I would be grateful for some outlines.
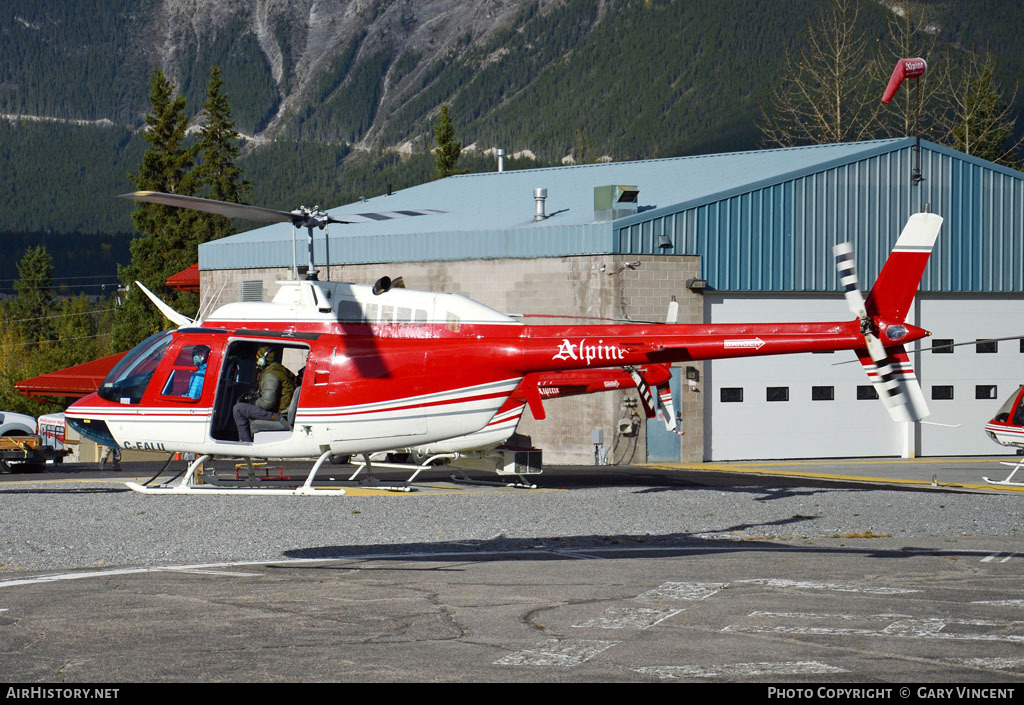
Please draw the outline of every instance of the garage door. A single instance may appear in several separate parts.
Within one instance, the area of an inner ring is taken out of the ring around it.
[[[982,425],[995,414],[1004,399],[1024,382],[1024,344],[1017,339],[978,345],[965,345],[921,352],[920,379],[931,413],[926,421],[959,426],[954,428],[925,424],[921,425],[921,454],[934,456],[1007,454],[1007,450],[988,439]],[[918,305],[921,325],[934,333],[933,338],[923,342],[922,348],[948,341],[959,343],[986,338],[999,338],[1024,334],[1024,298],[999,298],[945,299],[924,295]]]
[[[705,365],[705,408],[710,408],[710,427],[705,429],[705,459],[712,460],[898,456],[901,450],[901,426],[892,422],[867,379],[851,351],[832,353],[816,353],[714,361]],[[821,321],[846,320],[850,315],[841,294],[830,297],[810,298],[705,295],[706,320],[717,323]]]

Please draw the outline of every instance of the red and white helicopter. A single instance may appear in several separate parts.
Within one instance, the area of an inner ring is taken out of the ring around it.
[[[993,418],[985,426],[985,431],[992,440],[1000,445],[1017,448],[1019,454],[1024,455],[1024,386],[1019,386],[1004,403]],[[1024,456],[1018,461],[1001,461],[1001,464],[1014,468],[1006,479],[999,481],[992,480],[987,477],[982,478],[987,482],[993,484],[1019,486],[1024,486],[1024,483],[1013,481],[1013,477],[1020,469],[1024,468]]]
[[[272,302],[226,304],[198,323],[171,311],[182,328],[153,335],[124,356],[97,392],[76,402],[66,411],[70,423],[87,437],[122,448],[190,452],[199,455],[177,488],[154,488],[149,491],[211,491],[189,485],[196,467],[211,456],[318,458],[302,488],[281,491],[296,495],[345,491],[313,489],[312,482],[321,464],[332,455],[362,455],[404,448],[426,448],[488,431],[519,393],[528,404],[547,375],[596,374],[599,381],[625,370],[684,361],[849,349],[855,351],[895,421],[913,421],[929,413],[903,346],[931,334],[905,320],[943,219],[923,212],[910,217],[866,302],[860,293],[849,245],[836,246],[837,263],[853,321],[766,324],[670,324],[660,323],[531,325],[462,296],[389,287],[390,279],[371,286],[317,280],[312,255],[312,230],[326,225],[430,214],[432,210],[333,217],[319,211],[279,211],[169,194],[141,192],[131,195],[135,200],[220,213],[233,218],[289,222],[308,229],[309,279],[282,282]],[[253,422],[254,442],[239,442],[232,414],[233,405],[254,381],[257,347],[272,345],[288,367],[305,372],[283,422]],[[197,399],[186,395],[197,349],[206,354],[205,382]]]

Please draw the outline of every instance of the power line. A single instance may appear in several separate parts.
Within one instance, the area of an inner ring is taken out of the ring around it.
[[[93,339],[103,337],[108,337],[112,335],[112,333],[104,333],[94,335],[69,338],[54,339],[41,341],[33,341],[29,342],[0,345],[0,349],[37,345],[41,345],[49,343],[57,343],[80,340]]]
[[[74,316],[93,315],[109,312],[117,310],[116,308],[109,308],[91,311],[72,313],[65,313],[31,318],[11,319],[2,319],[4,323],[19,323],[56,318],[62,318]]]

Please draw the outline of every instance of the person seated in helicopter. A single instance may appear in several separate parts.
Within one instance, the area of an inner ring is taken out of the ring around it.
[[[197,369],[190,375],[187,396],[193,399],[198,399],[201,395],[205,378],[210,349],[204,345],[198,345],[193,348],[192,361]]]
[[[292,372],[279,362],[280,352],[271,346],[262,346],[257,349],[256,363],[260,371],[255,390],[246,397],[252,397],[252,402],[245,399],[234,405],[233,414],[240,441],[249,443],[253,441],[250,422],[256,419],[276,419],[289,408],[296,389],[296,379]]]

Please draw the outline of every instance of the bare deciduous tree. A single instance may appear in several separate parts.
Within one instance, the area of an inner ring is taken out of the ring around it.
[[[809,22],[805,47],[796,58],[791,56],[786,59],[782,82],[773,93],[769,110],[763,113],[761,127],[764,142],[770,146],[791,146],[800,144],[854,141],[871,137],[876,126],[879,109],[879,96],[873,96],[869,90],[871,67],[875,60],[869,53],[864,35],[857,25],[859,6],[855,0],[833,0]]]

